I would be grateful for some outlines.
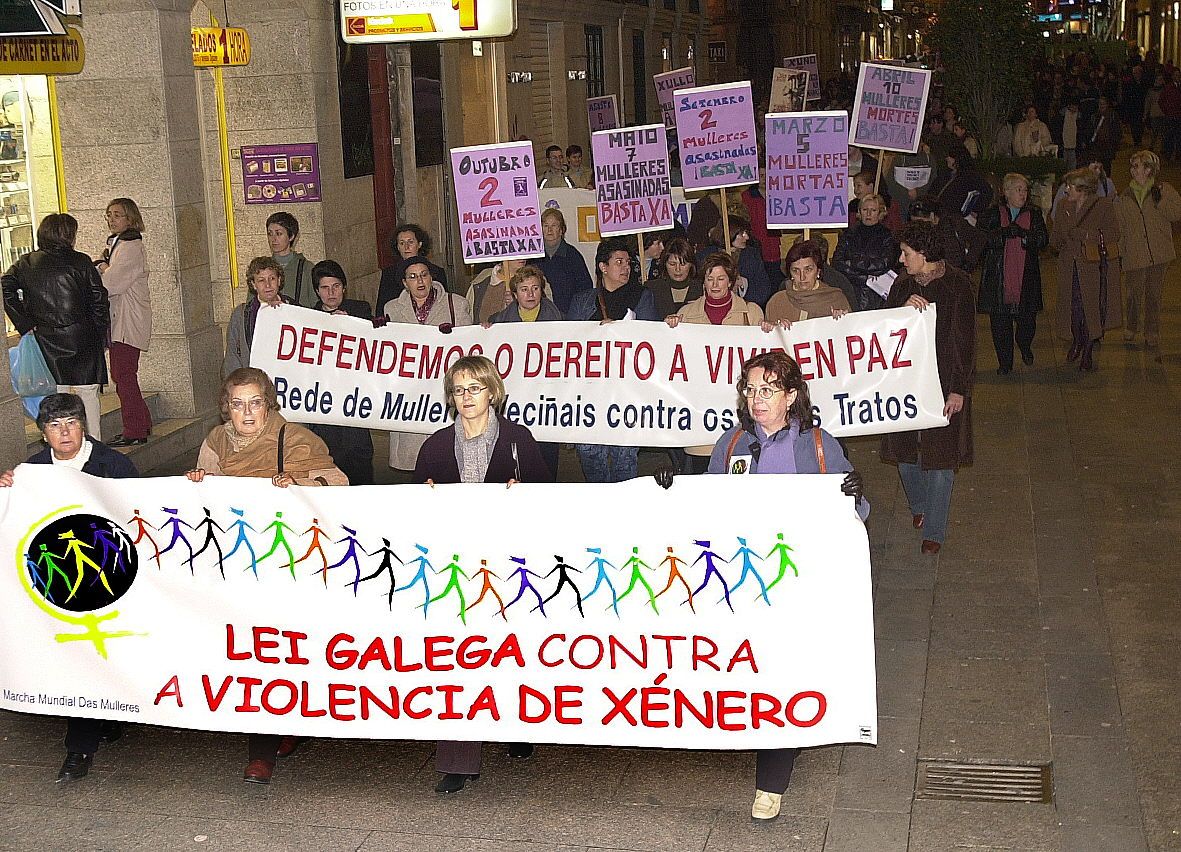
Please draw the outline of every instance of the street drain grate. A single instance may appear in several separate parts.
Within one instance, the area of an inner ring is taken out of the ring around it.
[[[926,799],[1044,803],[1052,803],[1052,778],[1050,765],[1016,765],[925,761],[919,763],[916,797]]]

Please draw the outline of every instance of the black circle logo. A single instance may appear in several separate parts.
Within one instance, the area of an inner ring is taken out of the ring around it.
[[[81,513],[57,518],[34,534],[25,553],[26,568],[34,591],[55,607],[72,612],[92,612],[108,606],[121,598],[132,586],[138,570],[138,554],[127,532],[115,522],[97,515]]]

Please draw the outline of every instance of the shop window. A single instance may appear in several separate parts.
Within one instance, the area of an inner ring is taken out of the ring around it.
[[[54,151],[52,121],[47,78],[40,76],[0,75],[0,209],[0,271],[6,270],[21,257],[35,249],[35,227],[42,217],[60,210],[57,188],[57,164]]]
[[[369,97],[368,58],[368,46],[363,44],[348,44],[336,38],[338,73],[338,94],[344,178],[353,178],[374,174],[373,128],[371,106]],[[336,19],[336,32],[340,32],[339,3],[333,6]]]
[[[650,84],[646,62],[646,49],[644,32],[640,30],[633,30],[632,39],[633,87],[634,120],[636,124],[645,124],[647,119],[647,108],[646,103],[647,91]]]
[[[587,61],[587,96],[603,96],[605,93],[604,51],[603,27],[589,25],[584,27]]]
[[[418,167],[443,165],[446,148],[444,142],[441,66],[441,53],[439,44],[419,41],[410,43],[411,72],[412,76],[416,163]]]

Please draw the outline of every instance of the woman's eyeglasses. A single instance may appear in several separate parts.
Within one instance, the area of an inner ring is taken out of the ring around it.
[[[764,400],[768,400],[778,393],[784,393],[785,389],[765,385],[756,388],[749,386],[742,388],[741,392],[744,397],[749,399],[757,397]]]
[[[471,385],[469,386],[458,386],[452,389],[452,394],[455,398],[460,399],[468,395],[474,398],[488,389],[486,387],[478,385]]]
[[[230,405],[231,409],[238,412],[245,411],[252,413],[262,410],[265,405],[265,400],[259,398],[249,400],[235,399],[231,400]]]

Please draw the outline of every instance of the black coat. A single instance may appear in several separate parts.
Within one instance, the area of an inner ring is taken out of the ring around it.
[[[110,326],[109,297],[90,257],[71,249],[34,251],[18,260],[1,279],[5,311],[20,334],[33,330],[56,384],[63,385],[107,384],[107,373],[104,355]]]
[[[1039,254],[1049,243],[1048,231],[1041,210],[1036,207],[1025,207],[1031,214],[1030,227],[1022,239],[1026,252],[1020,302],[1015,311],[1012,306],[1005,305],[1003,295],[1004,245],[1006,238],[1002,231],[1000,208],[994,205],[980,215],[978,226],[986,237],[977,310],[982,313],[1010,313],[1035,314],[1043,309],[1043,301]]]
[[[339,310],[344,310],[346,314],[350,316],[367,320],[373,320],[373,313],[368,303],[364,300],[346,299],[342,300]],[[321,301],[317,301],[314,310],[326,311]]]
[[[881,307],[884,300],[865,285],[868,279],[882,274],[896,267],[899,261],[900,249],[898,242],[882,222],[871,227],[858,223],[841,233],[830,264],[853,285],[858,298],[851,306],[855,311]]]
[[[528,429],[504,418],[498,417],[499,431],[484,479],[485,483],[506,483],[513,478],[523,482],[553,482],[553,474],[541,454],[537,443]],[[455,428],[463,428],[457,423],[439,430],[429,437],[420,450],[412,477],[413,483],[424,483],[429,479],[438,484],[460,483],[461,479],[455,452]],[[515,444],[518,458],[514,460],[512,450]]]
[[[87,436],[86,440],[92,445],[91,456],[81,470],[85,473],[96,477],[117,479],[128,478],[135,478],[140,475],[131,460],[116,450],[110,448],[101,442]],[[26,460],[31,464],[52,464],[52,450],[48,446]]]

